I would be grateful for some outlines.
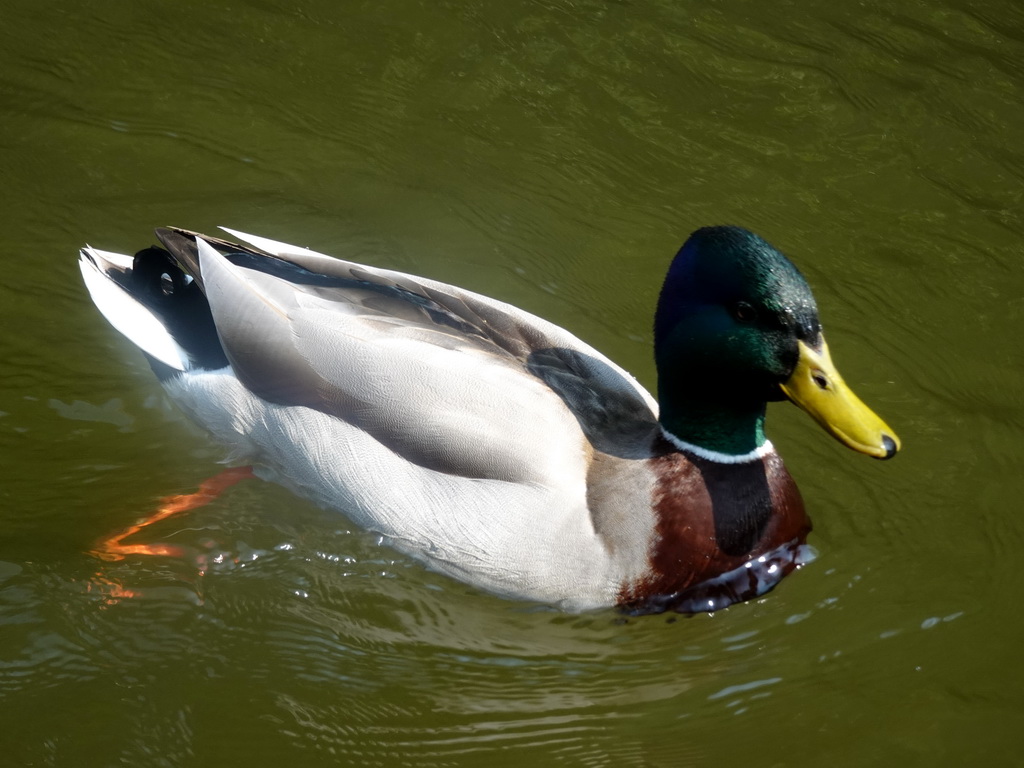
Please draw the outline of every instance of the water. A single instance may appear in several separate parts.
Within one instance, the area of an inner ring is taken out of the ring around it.
[[[0,292],[0,762],[16,766],[203,765],[709,765],[1015,765],[1023,706],[1016,558],[1021,549],[1022,341],[1021,215],[1024,15],[1015,2],[823,3],[558,2],[460,3],[63,3],[39,5],[7,2],[0,37],[0,249],[5,270]],[[152,538],[179,546],[184,556],[100,559],[95,544],[153,510],[161,497],[191,491],[217,470],[218,451],[166,402],[143,360],[90,306],[74,264],[80,243],[119,251],[144,245],[154,225],[229,226],[462,285],[504,299],[566,326],[653,386],[649,320],[666,263],[690,229],[725,222],[747,225],[790,253],[814,287],[835,359],[848,381],[901,434],[906,451],[890,463],[871,462],[840,447],[790,405],[772,406],[768,426],[814,517],[817,558],[760,600],[694,618],[564,614],[490,597],[425,570],[333,516],[263,483],[240,484],[212,505],[160,523]]]

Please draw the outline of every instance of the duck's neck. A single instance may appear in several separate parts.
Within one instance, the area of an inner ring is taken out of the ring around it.
[[[755,456],[758,451],[767,445],[764,429],[766,402],[742,404],[725,398],[681,394],[677,391],[667,392],[659,391],[660,411],[659,421],[663,429],[671,436],[713,454],[735,457]]]

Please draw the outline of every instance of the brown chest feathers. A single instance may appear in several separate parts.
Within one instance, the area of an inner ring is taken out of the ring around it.
[[[656,478],[652,502],[656,517],[656,534],[649,556],[649,572],[639,580],[624,587],[619,596],[619,606],[632,613],[672,611],[691,613],[715,610],[768,592],[806,556],[805,539],[811,528],[798,490],[778,455],[773,452],[762,459],[740,464],[721,464],[669,450],[665,450],[647,461]]]

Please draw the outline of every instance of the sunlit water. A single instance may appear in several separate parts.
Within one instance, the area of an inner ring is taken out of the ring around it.
[[[1024,15],[1016,3],[546,3],[66,4],[46,8],[21,1],[7,4],[0,34],[0,216],[4,277],[0,285],[0,764],[60,766],[329,765],[1014,765],[1023,703],[1016,559],[1022,548],[1022,270]],[[345,522],[260,481],[239,484],[211,505],[162,522],[145,535],[180,548],[179,557],[98,558],[97,543],[151,512],[165,495],[189,492],[219,469],[220,452],[165,401],[144,360],[93,311],[74,266],[79,244],[124,251],[147,244],[151,227],[170,223],[206,231],[222,224],[463,285],[514,303],[571,329],[651,385],[650,317],[666,263],[690,229],[726,221],[752,227],[791,255],[814,287],[835,358],[849,383],[901,433],[906,453],[883,465],[845,451],[791,406],[772,407],[768,429],[801,488],[816,526],[810,540],[819,556],[766,596],[708,617],[625,617],[610,611],[577,616],[499,599],[426,571]]]

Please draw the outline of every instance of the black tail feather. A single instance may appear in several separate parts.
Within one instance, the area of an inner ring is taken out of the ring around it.
[[[142,250],[135,254],[131,276],[131,293],[159,316],[171,335],[188,354],[194,366],[210,369],[218,369],[228,365],[228,360],[221,344],[207,299],[201,289],[200,280],[180,268],[181,261],[168,251],[154,246]],[[161,375],[167,367],[163,365],[158,369],[155,360],[151,359],[155,371]]]
[[[154,230],[157,237],[181,271],[195,279],[201,290],[205,291],[202,277],[196,240],[200,238],[226,256],[245,254],[268,258],[274,258],[264,252],[252,247],[183,229],[171,227],[163,227]]]

